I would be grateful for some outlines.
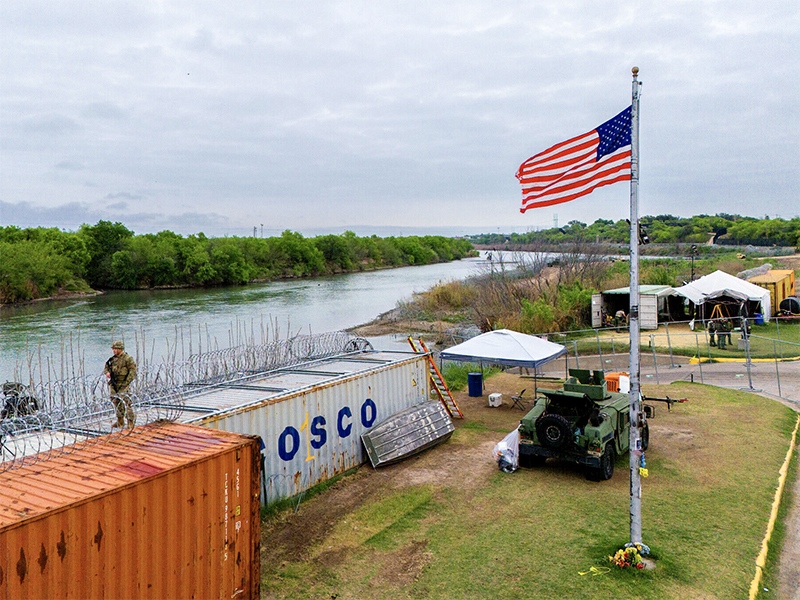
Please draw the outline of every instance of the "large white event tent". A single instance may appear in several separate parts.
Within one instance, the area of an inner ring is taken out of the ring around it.
[[[535,369],[567,353],[566,347],[541,338],[509,330],[504,329],[484,333],[441,352],[440,357],[445,360],[479,362],[509,366],[526,367]]]
[[[755,302],[760,304],[760,310],[766,323],[771,318],[771,309],[770,292],[766,289],[719,270],[711,273],[674,290],[684,296],[697,306],[701,306],[707,302],[715,300],[721,297],[729,297],[744,302]]]

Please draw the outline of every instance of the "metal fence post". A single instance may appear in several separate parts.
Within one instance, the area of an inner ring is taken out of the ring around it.
[[[576,368],[580,368],[578,351],[577,346],[577,341],[573,341],[574,347],[575,356],[576,364]]]
[[[778,388],[778,397],[782,397],[781,387],[780,380],[779,367],[776,344],[776,340],[773,340],[774,351],[776,371],[776,375]]]
[[[752,384],[751,367],[751,362],[750,351],[749,347],[750,337],[747,333],[747,327],[745,324],[745,333],[746,339],[745,343],[746,357],[747,372],[748,374],[749,388],[750,390],[754,389]]]
[[[614,341],[613,335],[612,334],[611,340],[612,354],[613,358],[614,370],[618,372],[617,365],[617,358]]]
[[[669,330],[669,323],[665,323],[665,327],[668,344],[670,359],[670,368],[675,368],[673,353],[671,345],[671,340]]]
[[[653,356],[655,372],[657,385],[660,385],[657,364],[657,359],[655,349],[654,337],[651,333],[650,337],[651,339],[651,347]]]
[[[698,361],[698,365],[700,373],[701,379],[701,383],[704,383],[703,377],[702,364],[702,358],[700,354],[699,343],[699,335],[695,332],[696,340],[697,353]]]
[[[599,337],[599,332],[596,328],[595,330],[596,338],[597,339],[598,351],[600,362],[600,369],[604,371],[604,365],[603,356],[601,348],[601,345]]]

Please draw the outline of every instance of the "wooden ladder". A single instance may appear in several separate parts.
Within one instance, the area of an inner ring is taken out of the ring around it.
[[[432,355],[421,338],[418,340],[419,348],[415,342],[409,335],[408,341],[415,353],[427,352],[427,357],[429,368],[429,379],[433,390],[453,418],[463,418],[463,415],[458,406],[434,361]]]

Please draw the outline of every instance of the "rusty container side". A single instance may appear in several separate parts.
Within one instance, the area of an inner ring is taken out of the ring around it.
[[[222,411],[208,417],[198,417],[194,423],[215,429],[260,436],[264,442],[264,501],[268,503],[294,496],[326,480],[361,464],[368,459],[360,435],[388,417],[404,409],[431,400],[427,356],[412,354],[399,361],[342,377],[245,406]]]
[[[129,436],[101,438],[91,445],[80,444],[71,452],[0,474],[0,598],[258,598],[260,569],[259,439],[186,425],[158,423],[135,429]]]

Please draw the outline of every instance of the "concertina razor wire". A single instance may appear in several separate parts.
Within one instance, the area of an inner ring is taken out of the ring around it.
[[[105,376],[98,375],[29,384],[7,383],[3,386],[4,404],[0,421],[0,472],[67,454],[77,448],[132,434],[136,429],[109,429],[109,424],[117,417]],[[153,366],[143,361],[137,370],[137,377],[128,393],[137,426],[161,420],[174,421],[181,416],[187,397],[198,393],[209,387],[255,374],[268,372],[338,355],[372,350],[371,344],[365,339],[340,331],[320,334],[302,335],[258,345],[249,344],[192,355],[186,360],[171,362],[165,361]]]

